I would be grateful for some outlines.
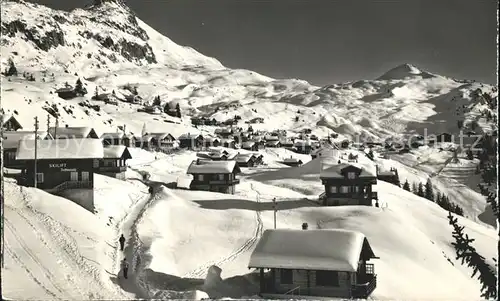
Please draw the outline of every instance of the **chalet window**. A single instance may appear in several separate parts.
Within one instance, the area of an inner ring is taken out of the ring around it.
[[[316,285],[319,286],[333,286],[338,287],[339,285],[339,281],[338,272],[336,271],[316,271]]]
[[[44,174],[42,173],[37,173],[36,176],[36,182],[39,183],[43,183],[44,181]]]
[[[224,179],[224,174],[218,174],[217,176],[217,180],[219,180],[223,181]]]
[[[333,193],[338,193],[338,188],[335,186],[330,186],[330,192]]]
[[[89,172],[83,172],[81,173],[82,177],[82,181],[89,181],[90,179]]]
[[[6,153],[8,154],[7,158],[11,160],[15,160],[16,157],[16,153],[14,152],[10,152]]]
[[[347,186],[341,186],[340,188],[340,192],[343,193],[348,193],[349,191],[349,187]]]
[[[293,284],[293,270],[287,269],[280,269],[280,283],[283,284]]]
[[[355,172],[348,172],[348,179],[355,179],[356,177],[356,176]]]
[[[204,175],[198,175],[197,178],[198,176],[198,181],[204,181]]]
[[[94,159],[93,162],[93,168],[98,168],[99,166],[99,160],[98,159]]]

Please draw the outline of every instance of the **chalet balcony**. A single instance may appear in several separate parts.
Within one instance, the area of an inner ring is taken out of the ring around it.
[[[52,188],[44,189],[47,192],[56,194],[70,189],[86,189],[93,188],[93,182],[89,181],[66,181]]]
[[[361,298],[365,299],[375,290],[377,283],[377,276],[374,272],[374,265],[367,263],[366,266],[366,273],[358,275],[357,280],[358,284],[351,286],[351,293],[353,298]]]
[[[209,183],[211,185],[233,185],[241,183],[239,179],[233,179],[231,180],[209,180],[208,184]]]
[[[101,166],[96,169],[96,172],[106,172],[110,173],[114,172],[118,173],[120,172],[124,172],[128,169],[127,168],[126,166]]]

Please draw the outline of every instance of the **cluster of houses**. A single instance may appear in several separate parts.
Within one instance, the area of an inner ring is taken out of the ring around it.
[[[334,229],[324,230],[308,230],[305,223],[301,230],[285,229],[266,230],[252,254],[249,263],[249,268],[257,269],[260,276],[260,295],[270,298],[287,296],[318,296],[356,298],[366,298],[375,290],[377,280],[373,264],[367,262],[376,257],[366,237],[360,232]],[[93,189],[94,172],[121,178],[127,169],[126,160],[132,159],[128,147],[137,145],[133,137],[120,133],[106,133],[100,136],[90,127],[52,127],[45,131],[38,131],[36,137],[34,131],[22,131],[22,127],[13,120],[8,118],[3,137],[5,167],[22,170],[20,178],[24,185],[37,187],[56,194],[67,189]],[[237,177],[242,168],[263,165],[263,156],[257,152],[232,153],[210,145],[206,151],[199,151],[196,159],[188,166],[187,173],[193,176],[189,189],[233,194],[240,181]],[[325,206],[356,205],[372,206],[372,199],[378,200],[377,193],[371,188],[376,184],[379,172],[353,162],[339,163],[321,171],[320,177],[326,191],[319,197]],[[146,134],[140,141],[147,142],[146,147],[173,147],[175,140],[172,135],[160,133]],[[199,137],[186,135],[178,138],[179,147],[185,146],[185,140],[206,142]],[[93,211],[93,199],[81,205]],[[287,161],[292,166],[301,165],[291,158]],[[221,140],[229,138],[225,132],[219,133]],[[380,174],[391,180],[391,174]],[[397,174],[397,169],[389,172]]]

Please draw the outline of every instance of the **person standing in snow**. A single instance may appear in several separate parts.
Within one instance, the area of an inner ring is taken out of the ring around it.
[[[128,269],[129,265],[127,261],[126,262],[126,258],[124,258],[121,263],[121,267],[123,271],[124,278],[127,279],[128,279]]]
[[[122,252],[124,249],[125,238],[122,233],[119,239],[120,247]]]

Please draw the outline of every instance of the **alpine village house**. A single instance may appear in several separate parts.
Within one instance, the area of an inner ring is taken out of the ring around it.
[[[377,192],[373,192],[373,187],[377,182],[376,171],[372,171],[368,166],[340,163],[339,163],[321,171],[320,178],[325,188],[325,192],[320,195],[320,200],[324,206],[355,205],[359,205],[372,206],[372,199],[376,200],[376,206],[378,206],[378,197]]]
[[[236,161],[232,160],[228,161],[205,161],[198,159],[193,161],[188,168],[187,173],[192,175],[193,179],[190,185],[190,189],[195,190],[202,190],[230,194],[234,194],[236,185],[240,183],[240,180],[236,178],[236,174],[240,173],[241,171]]]
[[[104,157],[104,149],[100,139],[75,138],[73,139],[35,140],[20,140],[16,155],[16,160],[23,161],[24,164],[21,175],[21,180],[25,186],[34,186],[36,181],[36,187],[54,194],[63,194],[66,189],[81,189],[82,191],[77,198],[71,199],[93,213],[94,207],[93,194],[94,172],[99,166],[99,160]],[[35,143],[37,143],[37,167],[35,175]]]
[[[365,235],[359,232],[340,229],[321,229],[307,230],[307,224],[303,224],[303,230],[295,229],[271,229],[265,230],[250,257],[248,267],[258,269],[260,278],[260,295],[267,299],[285,298],[290,299],[312,299],[309,297],[354,298],[367,298],[375,290],[377,283],[377,277],[374,271],[374,265],[366,262],[376,257]]]

